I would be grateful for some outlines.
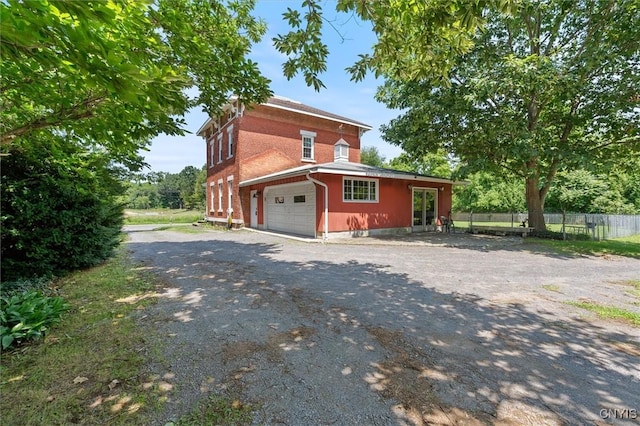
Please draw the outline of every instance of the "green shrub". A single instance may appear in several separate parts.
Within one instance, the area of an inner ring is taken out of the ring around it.
[[[61,316],[70,306],[60,297],[45,296],[40,291],[28,290],[22,293],[0,298],[0,337],[3,350],[15,345],[19,345],[27,340],[43,338],[49,327],[59,321]]]
[[[123,190],[111,166],[110,161],[104,154],[87,152],[63,140],[52,138],[46,140],[33,139],[22,145],[13,145],[2,161],[1,212],[1,264],[3,281],[42,276],[60,275],[68,271],[95,265],[110,257],[118,242],[123,219],[123,208],[116,200]]]

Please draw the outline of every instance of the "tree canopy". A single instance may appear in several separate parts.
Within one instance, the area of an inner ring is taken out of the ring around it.
[[[340,13],[349,13],[369,24],[377,39],[370,52],[360,53],[353,66],[347,69],[354,81],[361,81],[369,70],[377,76],[405,80],[428,78],[446,78],[452,64],[452,59],[458,55],[469,51],[473,46],[473,34],[484,22],[482,17],[485,7],[493,10],[508,11],[516,1],[510,0],[492,0],[481,2],[462,0],[436,1],[394,0],[337,0],[335,10]],[[303,12],[289,8],[282,16],[292,29],[288,33],[279,35],[273,39],[276,48],[288,57],[283,66],[283,73],[287,78],[291,78],[301,72],[307,84],[318,90],[324,86],[320,76],[326,69],[326,62],[329,50],[322,40],[323,23],[328,22],[320,0],[303,0],[302,5]]]
[[[383,137],[413,155],[420,155],[443,148],[460,159],[464,171],[484,171],[516,175],[524,180],[530,224],[538,230],[545,230],[543,211],[545,199],[558,172],[596,163],[616,162],[640,152],[640,31],[640,10],[634,1],[593,2],[589,1],[521,1],[508,14],[489,9],[482,31],[475,32],[471,51],[454,59],[448,79],[427,78],[408,80],[389,79],[377,96],[390,107],[404,109],[405,113],[383,128]]]
[[[200,104],[210,111],[222,106],[232,92],[248,102],[262,102],[270,93],[268,80],[261,75],[256,64],[247,58],[251,45],[259,40],[265,31],[265,24],[250,15],[255,0],[238,0],[230,2],[203,0],[158,0],[154,2],[133,0],[87,1],[8,0],[0,3],[2,34],[0,41],[0,91],[2,98],[0,140],[4,148],[20,139],[30,137],[39,132],[60,135],[85,147],[106,149],[115,160],[133,160],[139,149],[145,147],[151,138],[161,133],[180,134],[184,132],[181,116],[190,108]]]

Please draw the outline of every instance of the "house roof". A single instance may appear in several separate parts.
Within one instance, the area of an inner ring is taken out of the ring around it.
[[[240,182],[238,186],[242,187],[287,178],[301,176],[308,174],[322,173],[355,176],[400,179],[439,183],[456,184],[456,185],[463,184],[463,182],[455,182],[449,179],[384,168],[375,167],[359,163],[347,162],[335,162],[307,165],[294,168],[251,179]]]
[[[332,121],[355,126],[364,131],[370,130],[373,128],[368,125],[342,116],[318,109],[284,97],[278,96],[271,96],[266,102],[261,104],[261,105],[273,108],[299,113],[305,115],[327,119]],[[203,132],[214,119],[210,116],[195,134],[201,135]],[[234,100],[237,98],[233,97],[230,99]]]
[[[373,128],[366,124],[338,115],[312,107],[293,100],[278,96],[274,96],[269,98],[267,102],[262,105],[274,108],[297,112],[306,115],[323,118],[342,123],[356,126],[364,130],[370,130]]]

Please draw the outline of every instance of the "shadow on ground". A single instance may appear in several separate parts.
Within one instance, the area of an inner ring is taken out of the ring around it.
[[[280,245],[212,240],[208,241],[128,243],[135,259],[167,283],[151,323],[172,336],[164,354],[184,396],[174,395],[163,421],[187,410],[202,393],[233,391],[260,406],[260,422],[272,423],[289,415],[288,424],[329,423],[353,424],[358,421],[401,424],[571,424],[600,423],[631,424],[640,393],[640,343],[637,336],[578,320],[553,320],[551,313],[529,311],[520,303],[496,303],[469,294],[443,293],[403,274],[389,273],[383,265],[345,260],[296,262],[276,260]],[[627,419],[606,418],[608,412],[627,409]]]

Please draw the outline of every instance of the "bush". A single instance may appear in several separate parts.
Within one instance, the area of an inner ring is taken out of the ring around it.
[[[69,309],[69,305],[60,297],[45,296],[40,291],[28,290],[22,293],[0,298],[0,329],[1,345],[3,350],[25,342],[26,340],[43,338],[49,327],[59,321],[62,314]]]
[[[19,278],[57,275],[72,270],[94,265],[108,258],[119,243],[119,236],[123,218],[123,207],[115,200],[122,192],[122,188],[110,166],[109,160],[102,154],[87,152],[63,140],[50,138],[45,140],[31,140],[21,145],[12,145],[9,155],[2,158],[1,217],[1,233],[2,241],[1,254],[2,280],[14,280]]]

